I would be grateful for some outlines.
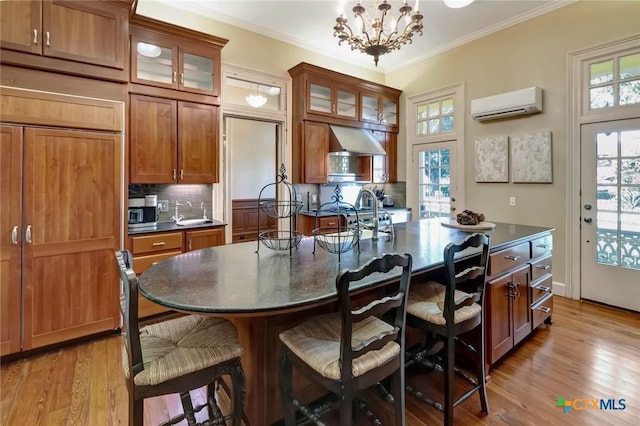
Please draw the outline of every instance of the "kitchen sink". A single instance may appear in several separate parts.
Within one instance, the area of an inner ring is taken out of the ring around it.
[[[177,226],[188,226],[197,225],[201,224],[212,223],[212,220],[206,219],[190,219],[186,220],[182,220],[176,223]]]

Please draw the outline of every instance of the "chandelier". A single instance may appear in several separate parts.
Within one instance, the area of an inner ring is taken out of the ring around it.
[[[257,94],[253,94],[252,90],[253,84],[250,87],[250,93],[245,98],[246,102],[252,107],[257,108],[264,106],[268,99],[260,93],[260,84],[257,85]]]
[[[339,38],[338,44],[348,43],[352,50],[357,50],[373,56],[376,67],[379,57],[394,50],[398,50],[402,45],[412,43],[412,38],[414,34],[422,35],[422,20],[423,16],[418,9],[418,0],[416,0],[415,10],[412,15],[412,7],[408,5],[406,0],[399,9],[400,14],[397,20],[390,16],[391,5],[385,0],[375,0],[374,4],[367,9],[362,5],[363,1],[359,0],[352,10],[355,18],[352,27],[347,24],[348,20],[341,12],[337,18],[334,28],[334,36]]]

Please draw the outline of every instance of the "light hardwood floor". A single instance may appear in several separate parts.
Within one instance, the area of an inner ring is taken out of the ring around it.
[[[543,325],[492,369],[488,392],[490,415],[482,415],[477,395],[473,396],[454,410],[457,425],[637,425],[640,418],[640,315],[587,303],[556,297],[554,305],[554,325]],[[119,337],[109,337],[2,365],[0,372],[0,419],[2,426],[34,425],[125,425],[127,421],[127,393],[121,367]],[[156,425],[182,410],[178,397],[170,397],[147,399],[145,425]],[[625,399],[625,410],[571,410],[566,414],[556,405],[559,396],[567,400],[586,399]],[[407,394],[407,426],[441,425],[442,414]],[[426,389],[438,388],[439,380],[433,375],[412,375],[408,379]],[[377,392],[370,392],[370,407],[385,420],[392,411],[386,402],[377,402]],[[363,416],[357,420],[357,426],[370,424]],[[202,399],[202,392],[194,392],[194,398]]]

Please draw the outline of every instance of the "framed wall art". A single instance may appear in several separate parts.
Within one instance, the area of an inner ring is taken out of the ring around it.
[[[509,175],[508,174],[509,167],[508,152],[508,137],[505,135],[502,136],[488,137],[476,139],[475,144],[475,182],[508,182]]]
[[[527,133],[510,136],[511,181],[515,183],[552,183],[552,156],[551,131],[543,131],[541,132]]]

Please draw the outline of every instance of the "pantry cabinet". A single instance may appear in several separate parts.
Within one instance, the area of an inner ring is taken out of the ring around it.
[[[2,232],[2,276],[10,278],[2,282],[2,293],[12,302],[7,311],[3,305],[2,354],[35,348],[116,328],[119,324],[117,275],[113,265],[113,253],[120,245],[120,206],[118,202],[121,188],[121,135],[88,131],[12,126],[2,126],[2,162],[10,162],[8,170],[3,167],[3,199],[8,186],[12,202],[2,204],[3,226],[8,219],[9,224]],[[15,328],[21,325],[23,330],[21,341]],[[24,203],[20,207],[20,195]]]
[[[47,0],[23,1],[12,0],[0,2],[0,45],[2,49],[3,62],[32,67],[55,70],[73,74],[90,75],[102,78],[126,81],[128,68],[128,8],[122,3],[106,1],[78,1]]]
[[[130,183],[182,183],[197,184],[218,182],[219,145],[218,140],[218,107],[215,106],[140,95],[131,95],[130,110]]]

